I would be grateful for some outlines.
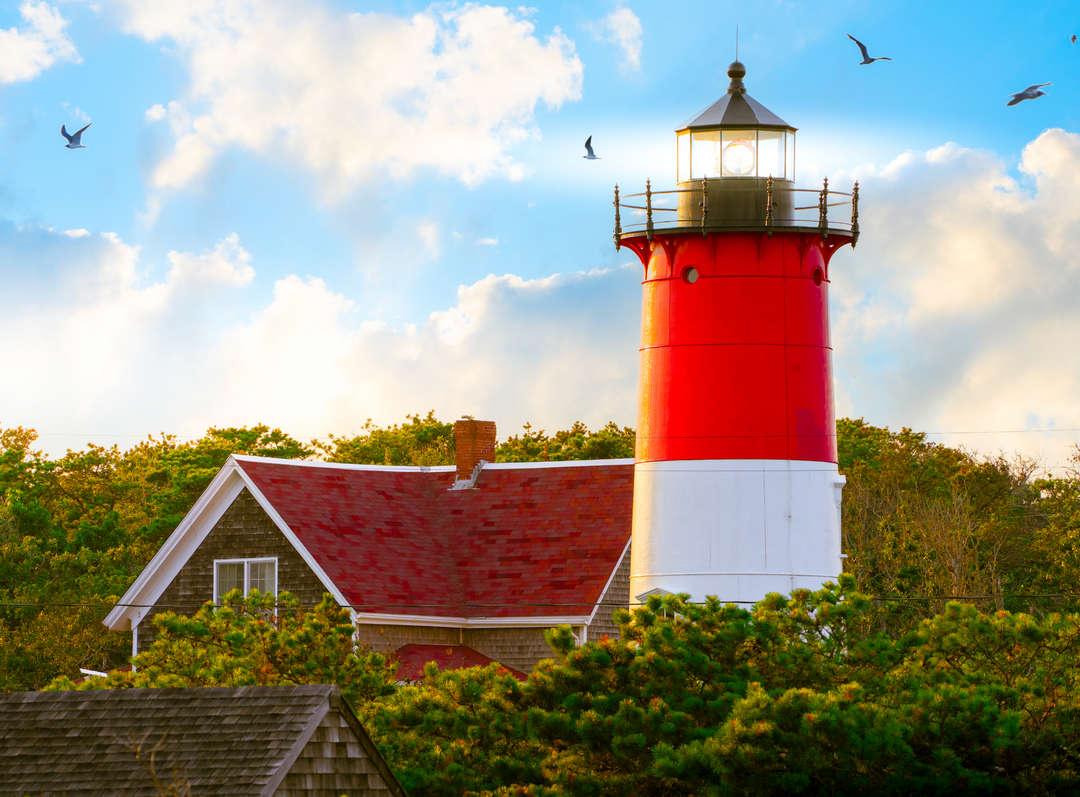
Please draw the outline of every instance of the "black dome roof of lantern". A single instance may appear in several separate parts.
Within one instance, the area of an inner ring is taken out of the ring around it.
[[[727,93],[714,103],[681,126],[678,131],[723,127],[752,128],[756,127],[781,128],[791,131],[796,129],[777,116],[747,94],[742,79],[746,73],[746,67],[736,60],[728,67],[728,75],[731,80]]]

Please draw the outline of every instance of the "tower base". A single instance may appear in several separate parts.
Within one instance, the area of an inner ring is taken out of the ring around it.
[[[631,603],[652,592],[689,593],[695,603],[714,595],[723,602],[754,603],[770,592],[788,593],[797,588],[818,589],[826,581],[835,581],[841,571],[840,504],[844,479],[833,462],[788,460],[687,460],[640,462],[635,465],[635,476],[630,588]]]

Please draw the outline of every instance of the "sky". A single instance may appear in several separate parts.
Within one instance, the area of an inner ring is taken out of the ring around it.
[[[1071,252],[1080,238],[1080,49],[1068,37],[1080,31],[1080,10],[1070,2],[951,4],[936,2],[549,2],[530,7],[443,3],[264,0],[0,0],[0,428],[33,427],[43,450],[54,456],[92,442],[126,448],[153,433],[195,438],[211,427],[269,424],[302,439],[357,433],[368,418],[383,426],[432,409],[444,421],[466,414],[497,421],[500,438],[533,429],[635,424],[642,268],[633,255],[612,246],[612,192],[675,187],[675,129],[724,94],[737,37],[748,93],[798,129],[796,179],[800,187],[860,185],[862,238],[835,256],[829,269],[837,414],[892,428],[910,427],[981,454],[1037,458],[1044,468],[1064,468],[1080,439],[1080,260]],[[1045,81],[1047,96],[1006,108],[1007,95]],[[92,121],[81,150],[65,150],[60,124],[73,131]],[[849,33],[892,60],[862,65]],[[589,135],[601,160],[582,159]]]

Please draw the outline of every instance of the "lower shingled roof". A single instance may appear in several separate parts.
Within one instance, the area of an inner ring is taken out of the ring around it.
[[[329,710],[348,712],[335,685],[302,685],[223,688],[138,689],[54,692],[17,692],[0,694],[0,795],[65,795],[69,797],[151,797],[158,793],[146,768],[153,749],[155,771],[164,782],[171,782],[174,772],[188,780],[193,795],[244,797],[272,792]],[[365,747],[375,750],[361,727],[356,724]],[[392,782],[394,777],[380,760],[380,767]]]

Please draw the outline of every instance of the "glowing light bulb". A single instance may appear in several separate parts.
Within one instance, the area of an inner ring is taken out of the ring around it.
[[[734,140],[723,149],[723,165],[726,172],[733,175],[740,176],[751,174],[755,165],[755,155],[753,146],[750,142],[743,140]]]

